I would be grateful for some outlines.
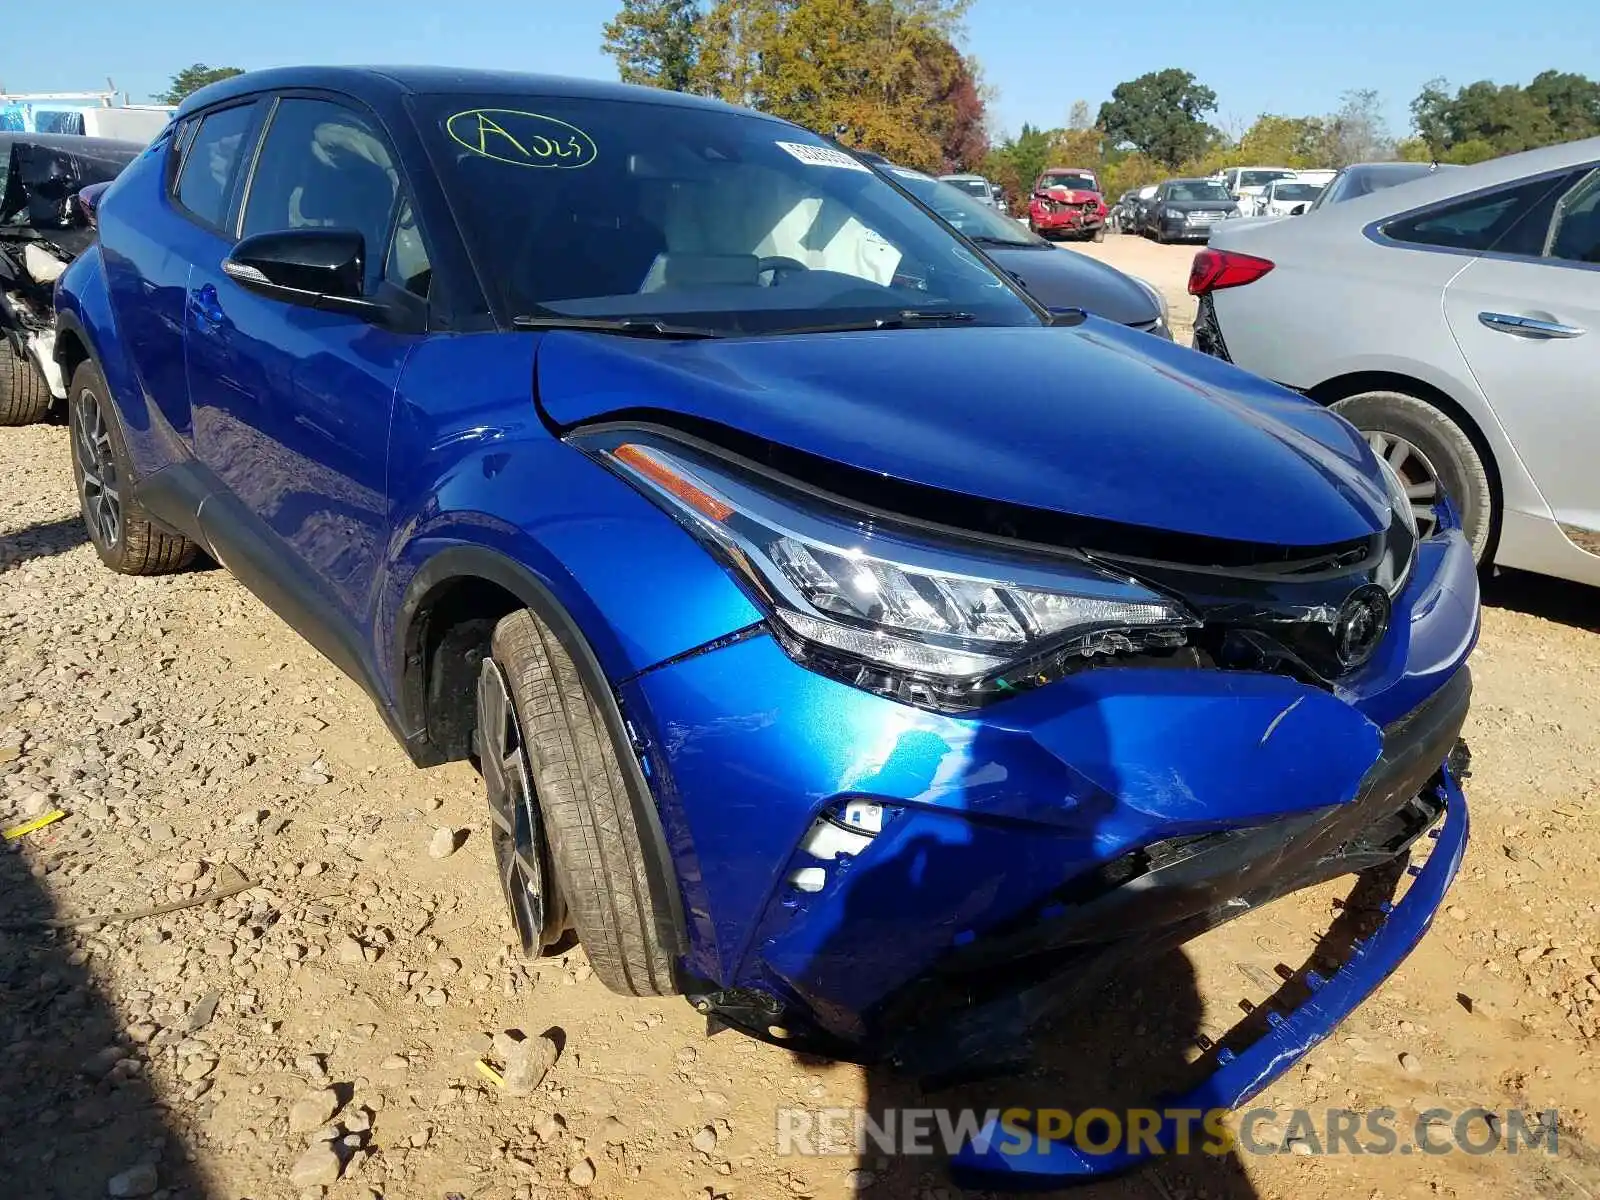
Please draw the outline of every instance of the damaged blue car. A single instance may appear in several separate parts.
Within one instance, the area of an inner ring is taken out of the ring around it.
[[[939,1077],[987,1060],[1048,1012],[1085,1001],[1127,965],[1291,891],[1433,848],[1379,927],[1249,1045],[1217,1050],[1196,1096],[1205,1108],[1237,1104],[1277,1076],[1366,997],[1422,936],[1460,860],[1468,821],[1455,770],[1479,617],[1473,556],[1449,510],[1421,537],[1405,487],[1349,424],[1305,398],[1112,320],[1044,311],[975,245],[850,153],[783,121],[688,96],[598,83],[456,70],[303,68],[246,74],[199,90],[99,201],[99,236],[60,279],[55,355],[67,388],[73,465],[92,544],[111,569],[148,575],[210,555],[361,684],[416,764],[474,759],[486,785],[493,855],[518,943],[531,956],[580,940],[601,981],[626,995],[683,994],[709,1018],[795,1050]],[[1093,1173],[1127,1163],[1085,1154],[1002,1160],[979,1140],[967,1165],[996,1172]]]

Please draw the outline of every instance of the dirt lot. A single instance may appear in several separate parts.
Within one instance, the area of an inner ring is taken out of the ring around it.
[[[918,1101],[901,1082],[852,1067],[810,1063],[728,1033],[710,1039],[686,1003],[622,1001],[599,986],[579,953],[529,964],[509,955],[476,777],[466,766],[412,770],[361,693],[219,569],[137,581],[102,571],[77,518],[62,428],[0,431],[0,828],[59,807],[67,817],[0,850],[0,1193],[35,1200],[141,1195],[237,1200],[324,1195],[333,1200],[487,1200],[584,1194],[636,1198],[952,1198],[959,1195],[928,1160],[778,1155],[776,1108],[965,1102],[958,1093]],[[1402,1144],[1423,1109],[1558,1108],[1560,1153],[1314,1156],[1285,1116],[1254,1131],[1284,1152],[1170,1163],[1087,1194],[1117,1198],[1600,1197],[1600,611],[1594,593],[1526,579],[1499,579],[1488,597],[1472,719],[1474,838],[1447,912],[1402,970],[1334,1036],[1258,1101],[1274,1108],[1394,1108]],[[1253,914],[1117,990],[1100,1014],[1062,1030],[1042,1069],[1097,1062],[1120,1087],[1160,1076],[1203,1034],[1216,1034],[1334,917],[1332,887]],[[1176,314],[1191,251],[1117,238],[1085,249],[1173,288]],[[531,1094],[518,1096],[477,1069],[526,1056],[502,1031],[550,1036],[560,1056]],[[42,931],[31,922],[149,909],[248,884],[229,898],[138,919]]]

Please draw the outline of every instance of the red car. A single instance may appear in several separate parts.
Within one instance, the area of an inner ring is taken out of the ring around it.
[[[1064,167],[1047,169],[1035,182],[1029,208],[1029,228],[1046,239],[1065,238],[1104,241],[1107,211],[1096,175],[1091,170]]]

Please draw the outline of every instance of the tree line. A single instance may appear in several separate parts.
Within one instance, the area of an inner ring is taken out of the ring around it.
[[[1397,159],[1465,163],[1600,134],[1600,83],[1581,74],[1548,70],[1524,85],[1480,81],[1454,88],[1443,79],[1429,81],[1410,105],[1414,133],[1398,139],[1388,130],[1378,93],[1369,89],[1348,90],[1332,112],[1308,117],[1266,113],[1234,132],[1216,124],[1217,94],[1188,71],[1170,67],[1118,84],[1096,113],[1084,99],[1073,104],[1063,127],[1029,125],[992,146],[987,131],[987,95],[978,63],[961,49],[961,23],[972,0],[622,0],[619,12],[604,26],[602,43],[624,81],[701,94],[760,109],[907,165],[935,172],[980,171],[1002,186],[1014,203],[1024,202],[1032,182],[1048,165],[1093,168],[1111,196],[1174,175],[1208,175],[1229,166],[1341,167],[1352,162]],[[240,71],[197,63],[178,72],[158,100],[176,104],[198,87]]]
[[[1171,67],[1119,84],[1091,120],[1087,101],[1075,102],[1065,128],[1043,129],[1029,125],[990,150],[984,169],[1014,197],[1025,197],[1033,179],[1047,164],[1095,168],[1106,192],[1113,195],[1173,176],[1206,176],[1230,166],[1264,165],[1297,168],[1339,168],[1354,162],[1396,160],[1466,163],[1600,134],[1600,83],[1579,74],[1545,71],[1524,86],[1481,81],[1452,90],[1442,78],[1428,82],[1410,106],[1414,135],[1396,139],[1388,128],[1376,90],[1347,90],[1334,112],[1317,116],[1264,114],[1234,135],[1209,120],[1216,110],[1216,94],[1187,71]]]

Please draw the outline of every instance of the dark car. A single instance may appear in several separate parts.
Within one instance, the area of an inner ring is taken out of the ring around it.
[[[1444,164],[1413,162],[1379,162],[1354,164],[1341,169],[1304,210],[1308,212],[1346,201],[1432,174],[1442,169],[1456,169],[1455,164]]]
[[[0,131],[0,426],[15,426],[44,420],[54,402],[65,397],[64,381],[59,378],[53,356],[55,320],[52,293],[55,281],[69,263],[93,241],[92,213],[77,200],[84,189],[112,180],[143,148],[137,143],[59,134],[36,134]]]
[[[1120,323],[1170,338],[1165,299],[1153,285],[1082,254],[1062,250],[1013,219],[986,206],[966,191],[909,168],[885,166],[895,180],[983,250],[1045,306],[1053,310],[1081,309]]]
[[[1131,189],[1121,194],[1118,200],[1108,213],[1107,225],[1119,232],[1131,232],[1134,226],[1138,197],[1138,189]]]
[[[1206,239],[1213,225],[1238,213],[1238,206],[1220,181],[1208,178],[1169,179],[1161,184],[1148,204],[1143,224],[1145,232],[1160,243]]]
[[[1312,401],[1212,358],[1090,314],[1059,319],[880,172],[794,124],[696,96],[617,84],[461,69],[306,67],[244,74],[200,89],[100,201],[98,238],[59,280],[57,362],[71,379],[68,446],[89,540],[111,570],[158,575],[209,553],[361,684],[415,763],[475,762],[484,781],[487,837],[516,948],[532,957],[580,942],[599,981],[625,996],[685,995],[699,1013],[795,1052],[869,1063],[926,1081],[1016,1061],[1027,1026],[1065,1003],[1092,1026],[1112,978],[1221,922],[1312,884],[1382,867],[1392,892],[1414,840],[1435,833],[1427,861],[1346,955],[1306,929],[1320,972],[1202,1062],[1176,1107],[1216,1111],[1269,1086],[1369,996],[1421,939],[1462,859],[1468,818],[1452,752],[1467,711],[1479,606],[1470,549],[1447,519],[1420,538],[1405,491],[1352,426]],[[1109,1170],[1174,1148],[1164,1135],[1017,1144],[965,1133],[964,1167],[998,1180]]]

